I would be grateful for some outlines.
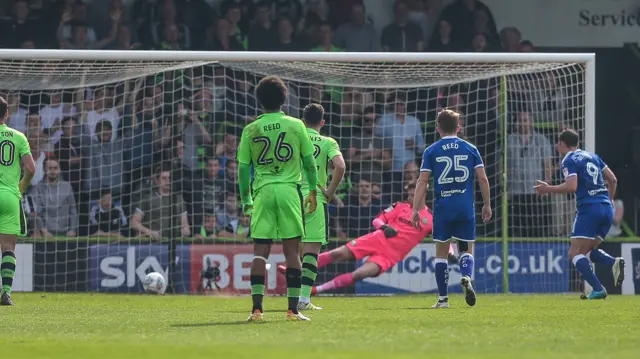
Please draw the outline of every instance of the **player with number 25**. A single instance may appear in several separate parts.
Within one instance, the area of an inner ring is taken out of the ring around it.
[[[420,210],[425,206],[425,197],[430,176],[434,177],[433,239],[436,243],[435,275],[439,294],[438,302],[431,308],[448,308],[448,257],[451,239],[456,239],[460,254],[459,265],[462,276],[461,281],[466,303],[470,306],[476,305],[476,294],[472,286],[473,266],[473,245],[476,233],[474,182],[474,176],[478,179],[483,201],[482,218],[485,223],[490,220],[492,213],[490,202],[490,188],[481,157],[476,147],[457,136],[460,129],[459,114],[446,108],[437,115],[436,123],[441,139],[427,148],[424,152],[414,200],[412,221],[417,224]]]

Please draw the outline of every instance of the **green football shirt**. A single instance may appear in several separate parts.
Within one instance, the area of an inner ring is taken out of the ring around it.
[[[302,157],[314,154],[314,147],[309,138],[306,128],[301,120],[286,115],[282,112],[262,114],[253,122],[247,125],[243,130],[237,156],[239,162],[245,164],[253,164],[254,172],[253,190],[257,190],[268,184],[279,183],[287,183],[300,184],[302,179]]]
[[[318,175],[318,179],[317,183],[323,187],[327,187],[329,163],[334,157],[342,155],[338,143],[333,138],[321,135],[315,130],[307,127],[307,131],[310,139],[314,147],[314,157],[316,161]],[[302,187],[302,191],[305,196],[308,194],[309,190],[306,178],[303,178]],[[317,194],[318,202],[326,203],[326,199],[320,190]]]
[[[21,157],[31,154],[29,144],[26,137],[20,132],[3,124],[0,127],[0,191],[10,192],[21,198],[19,184],[21,177]]]

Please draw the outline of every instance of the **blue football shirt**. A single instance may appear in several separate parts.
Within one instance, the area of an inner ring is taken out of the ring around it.
[[[484,167],[480,154],[475,146],[464,140],[454,136],[446,136],[424,150],[421,171],[431,171],[434,182],[435,207],[445,207],[454,209],[458,212],[463,211],[472,217],[474,213],[474,194],[475,168]]]
[[[577,206],[593,203],[610,203],[609,193],[603,179],[602,172],[607,166],[598,155],[582,150],[578,149],[567,154],[564,158],[561,165],[564,178],[566,179],[573,176],[577,176],[578,183],[577,187],[576,196]]]

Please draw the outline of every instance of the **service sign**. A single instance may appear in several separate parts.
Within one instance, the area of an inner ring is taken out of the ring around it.
[[[482,0],[490,9],[497,23],[498,31],[503,28],[513,26],[520,30],[524,39],[532,41],[534,46],[555,47],[619,47],[626,43],[637,43],[640,38],[640,3],[634,0]]]

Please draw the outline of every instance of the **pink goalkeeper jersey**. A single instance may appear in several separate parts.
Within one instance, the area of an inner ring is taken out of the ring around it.
[[[432,215],[427,206],[420,211],[420,220],[418,223],[417,228],[413,226],[411,221],[412,213],[412,205],[407,202],[397,202],[382,212],[377,218],[392,226],[398,231],[398,236],[387,239],[389,244],[389,249],[393,251],[403,258],[403,257],[432,232]]]

